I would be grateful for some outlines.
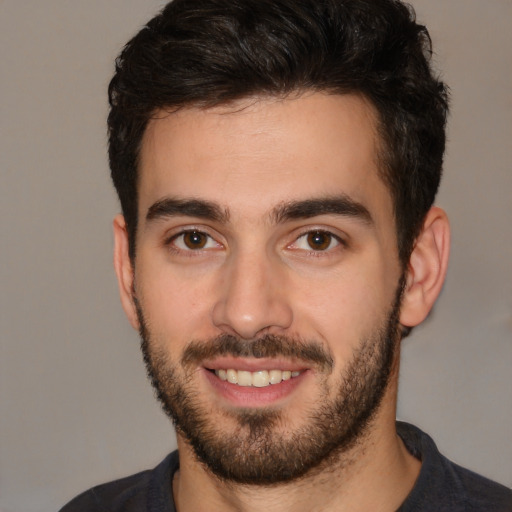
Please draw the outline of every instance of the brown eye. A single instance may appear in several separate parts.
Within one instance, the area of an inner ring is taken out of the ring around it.
[[[340,238],[330,232],[319,229],[309,231],[298,237],[294,243],[289,247],[293,249],[314,253],[329,252],[338,247],[341,243]]]
[[[197,255],[205,254],[212,250],[219,250],[223,248],[223,245],[217,242],[209,233],[193,229],[185,229],[171,237],[166,243],[169,248],[177,254],[185,255],[194,253]]]
[[[208,241],[208,237],[206,234],[196,231],[191,231],[189,232],[183,233],[182,238],[183,236],[183,244],[189,249],[193,250],[202,249],[206,246]]]
[[[307,234],[307,242],[310,248],[316,251],[323,251],[329,248],[333,240],[333,236],[329,233],[321,231],[315,231]]]

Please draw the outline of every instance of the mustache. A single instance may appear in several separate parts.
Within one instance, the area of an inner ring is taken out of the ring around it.
[[[284,357],[298,359],[306,363],[311,363],[322,368],[323,371],[330,372],[333,367],[333,359],[330,353],[318,342],[310,341],[305,341],[299,338],[279,335],[266,335],[257,339],[248,341],[229,334],[223,334],[209,340],[203,341],[193,341],[185,349],[181,358],[182,366],[191,366],[199,364],[202,360],[223,356],[254,358],[261,358]]]

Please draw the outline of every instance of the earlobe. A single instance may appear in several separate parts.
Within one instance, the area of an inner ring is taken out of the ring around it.
[[[446,213],[438,207],[432,207],[426,215],[422,229],[417,239],[409,261],[406,284],[403,296],[400,317],[400,323],[407,327],[413,327],[419,324],[427,317],[442,289],[448,265],[450,240],[450,232],[448,219]]]
[[[129,254],[129,244],[126,223],[123,216],[120,214],[115,217],[113,222],[114,240],[114,265],[119,287],[121,303],[124,310],[130,322],[134,329],[139,330],[139,325],[138,318],[134,302],[133,291],[134,275],[134,271]]]

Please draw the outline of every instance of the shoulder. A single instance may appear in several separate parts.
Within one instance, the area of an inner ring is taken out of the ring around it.
[[[465,506],[464,510],[471,511],[508,512],[512,512],[512,490],[498,483],[484,477],[460,466],[446,459],[452,473],[451,480],[454,482],[453,493],[459,496],[461,501]]]
[[[397,429],[399,434],[409,451],[423,463],[420,474],[414,487],[405,502],[399,510],[403,512],[412,511],[435,510],[441,512],[474,512],[478,511],[495,512],[512,512],[512,490],[460,466],[452,462],[439,452],[433,440],[426,434],[414,426],[398,422]]]
[[[62,508],[60,512],[142,512],[149,511],[173,512],[172,494],[170,486],[172,476],[179,466],[177,452],[173,452],[153,470],[148,470],[117,480],[96,486],[77,496]]]
[[[147,490],[151,475],[151,471],[146,471],[121,479],[100,485],[86,491],[76,497],[61,509],[61,512],[77,512],[81,511],[94,512],[111,512],[135,510],[144,510],[147,499]]]

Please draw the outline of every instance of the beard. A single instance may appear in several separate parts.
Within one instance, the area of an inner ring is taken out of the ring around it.
[[[206,341],[193,341],[186,347],[178,364],[170,358],[168,351],[158,348],[145,320],[141,305],[135,300],[140,324],[141,346],[148,375],[165,412],[172,420],[177,430],[191,447],[199,461],[210,471],[220,479],[246,485],[273,485],[288,482],[333,466],[334,459],[341,463],[340,455],[347,452],[364,439],[386,391],[396,361],[400,339],[399,312],[404,280],[402,279],[396,293],[394,302],[381,325],[360,342],[358,348],[337,379],[334,396],[330,398],[327,379],[333,372],[333,358],[319,341],[307,341],[287,336],[268,335],[252,341],[245,340],[229,335],[222,335]],[[265,408],[254,409],[242,408],[222,413],[231,418],[236,426],[231,431],[216,422],[215,415],[218,411],[205,404],[193,382],[193,377],[202,360],[225,355],[250,358],[287,357],[304,362],[316,370],[323,396],[306,415],[303,425],[291,430],[286,423],[286,415],[277,409]]]

